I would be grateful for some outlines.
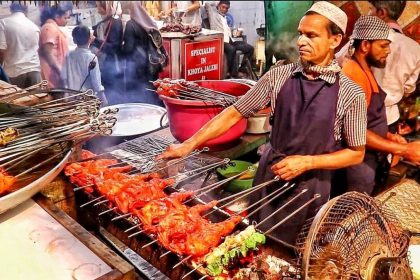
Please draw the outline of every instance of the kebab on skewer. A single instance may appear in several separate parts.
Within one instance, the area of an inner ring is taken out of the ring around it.
[[[205,205],[196,205],[190,208],[186,211],[182,208],[175,209],[165,216],[160,222],[157,227],[157,237],[160,243],[167,249],[180,255],[186,255],[194,257],[198,257],[204,255],[220,243],[222,237],[227,235],[232,232],[235,227],[242,219],[240,216],[233,216],[228,220],[218,223],[212,223],[208,220],[202,217],[200,214],[214,207],[218,201],[213,201]]]
[[[202,266],[201,272],[205,273],[213,277],[223,274],[227,274],[229,265],[236,259],[246,257],[252,251],[257,250],[259,246],[265,243],[265,235],[257,231],[252,225],[237,234],[231,235],[226,237],[223,243],[216,247],[215,247],[207,254],[197,262],[193,262],[194,267]]]
[[[156,227],[164,217],[172,211],[176,209],[183,208],[187,209],[187,205],[181,204],[187,199],[191,197],[195,193],[191,191],[189,192],[176,192],[169,195],[168,197],[152,200],[147,203],[141,208],[137,208],[133,209],[133,214],[138,217],[140,221],[145,232],[150,233],[156,233],[157,229]]]
[[[75,165],[71,168],[69,167],[66,174],[76,177],[82,175],[92,175],[93,181],[99,193],[105,196],[110,202],[114,203],[121,212],[126,213],[130,212],[146,221],[144,229],[156,233],[159,241],[164,247],[180,255],[188,255],[194,257],[199,257],[208,253],[211,249],[219,244],[222,238],[232,232],[235,227],[243,218],[235,216],[225,221],[218,223],[213,223],[200,216],[203,212],[214,207],[217,203],[217,200],[205,205],[196,205],[192,207],[188,207],[181,202],[190,197],[194,192],[174,194],[169,198],[162,190],[174,181],[173,180],[154,178],[157,175],[148,174],[144,174],[136,176],[130,176],[117,172],[111,173],[114,178],[104,178],[105,171],[98,172],[97,165],[87,163],[85,166],[94,166],[95,168],[87,168],[85,173],[80,172],[80,165]],[[89,174],[89,170],[94,172],[97,174]],[[154,209],[152,205],[158,205]],[[154,215],[161,211],[156,217]],[[158,207],[170,205],[167,207]],[[147,210],[151,210],[148,214]]]
[[[173,98],[189,100],[196,100],[200,101],[209,102],[221,105],[226,107],[234,103],[238,99],[235,96],[219,91],[212,89],[199,86],[197,83],[183,80],[184,79],[170,80],[169,78],[165,78],[162,80],[157,80],[152,83],[156,88],[155,92],[159,95],[161,95]]]

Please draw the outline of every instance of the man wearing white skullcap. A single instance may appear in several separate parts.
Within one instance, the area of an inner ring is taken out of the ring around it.
[[[366,133],[366,106],[364,94],[361,88],[341,73],[341,69],[334,59],[334,50],[341,42],[346,27],[347,17],[339,8],[323,0],[313,5],[302,18],[298,27],[299,37],[297,43],[300,58],[298,62],[286,65],[276,65],[259,80],[256,85],[235,103],[209,122],[199,131],[184,143],[170,146],[159,158],[168,158],[185,156],[209,140],[223,134],[244,117],[248,117],[267,106],[271,106],[271,119],[272,129],[269,143],[261,158],[253,185],[259,185],[276,177],[280,180],[253,194],[252,203],[256,202],[284,185],[287,180],[295,182],[284,195],[261,208],[251,219],[259,221],[271,215],[259,228],[264,231],[270,229],[273,236],[289,244],[294,244],[298,233],[307,218],[314,216],[318,208],[328,200],[330,194],[332,170],[360,163],[363,159]],[[319,198],[292,218],[279,224],[284,218],[318,194]],[[293,197],[293,203],[283,205]]]
[[[394,31],[382,20],[374,16],[361,16],[357,21],[350,39],[350,44],[349,53],[352,58],[344,62],[343,67],[343,72],[363,88],[366,94],[366,101],[368,106],[367,115],[367,149],[365,154],[364,161],[360,164],[346,168],[346,181],[342,185],[346,186],[345,191],[357,191],[371,194],[374,190],[375,185],[383,183],[384,177],[379,175],[385,174],[386,176],[389,166],[387,163],[386,154],[390,153],[398,156],[402,156],[407,160],[411,161],[416,164],[420,164],[420,142],[407,143],[404,138],[396,134],[389,133],[388,129],[384,102],[386,95],[384,91],[380,88],[371,70],[371,67],[384,68],[386,65],[386,59],[390,52],[390,45],[393,38]]]

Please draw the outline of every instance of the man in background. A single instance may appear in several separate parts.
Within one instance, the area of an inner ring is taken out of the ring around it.
[[[407,160],[420,165],[420,142],[415,142],[407,143],[402,136],[388,132],[384,101],[386,95],[376,81],[371,69],[375,68],[380,69],[386,68],[387,58],[390,53],[390,47],[395,41],[393,35],[395,34],[385,22],[377,17],[373,16],[361,16],[357,21],[350,39],[350,47],[349,54],[352,56],[343,63],[343,73],[345,74],[363,88],[365,92],[367,107],[367,147],[363,163],[346,168],[346,182],[339,185],[346,185],[346,191],[357,191],[371,195],[376,184],[381,185],[386,178],[381,174],[387,174],[389,169],[386,158],[386,154],[390,153],[395,155],[402,156]]]
[[[5,71],[9,77],[11,83],[16,85],[21,88],[29,87],[40,82],[41,81],[40,62],[38,53],[40,30],[33,22],[26,17],[27,7],[18,3],[12,3],[10,6],[11,15],[1,20],[0,21],[0,63],[3,64]]]
[[[210,25],[210,29],[218,31],[223,32],[224,36],[224,52],[226,56],[228,68],[228,72],[232,78],[236,78],[240,77],[239,72],[243,72],[238,70],[238,67],[236,59],[236,51],[239,50],[243,52],[244,56],[243,63],[247,60],[251,62],[254,51],[254,47],[242,41],[233,41],[232,38],[231,30],[228,24],[227,18],[226,16],[230,7],[230,1],[218,1],[217,6],[215,1],[206,1],[205,6],[209,17]]]
[[[400,116],[398,107],[398,103],[405,95],[409,95],[415,91],[416,85],[420,70],[420,48],[419,44],[410,38],[404,35],[402,30],[397,21],[403,12],[406,5],[406,1],[370,1],[370,7],[369,15],[378,17],[387,23],[389,27],[395,31],[393,43],[390,46],[391,52],[387,59],[387,63],[385,68],[372,67],[372,71],[379,85],[387,95],[385,99],[385,106],[387,121],[389,127],[389,131],[393,133],[397,132],[397,124]],[[347,54],[348,44],[346,44],[337,55],[339,62],[342,62]]]
[[[396,32],[395,39],[391,45],[391,54],[388,56],[386,68],[371,68],[380,86],[387,94],[385,101],[387,120],[391,132],[397,132],[397,122],[400,116],[397,104],[405,95],[409,95],[415,91],[417,81],[420,71],[420,48],[419,44],[410,38],[404,35],[402,30],[397,21],[403,12],[406,5],[406,1],[369,1],[371,5],[370,10],[370,15],[376,16],[383,20]]]

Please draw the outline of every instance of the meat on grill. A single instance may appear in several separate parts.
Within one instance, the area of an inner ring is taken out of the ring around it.
[[[220,243],[222,237],[232,232],[236,225],[240,222],[242,218],[238,216],[234,216],[230,219],[220,223],[212,223],[201,216],[203,212],[215,206],[218,201],[213,201],[205,205],[197,205],[187,209],[180,208],[172,211],[163,218],[157,227],[158,231],[158,239],[165,248],[181,255],[190,255],[194,257],[199,257],[204,255],[210,251],[210,249],[216,246]]]
[[[173,193],[166,197],[159,199],[153,200],[147,203],[141,208],[133,209],[133,214],[139,218],[142,224],[144,230],[149,233],[157,233],[157,226],[163,218],[171,212],[177,209],[185,209],[187,212],[188,207],[181,203],[183,202],[194,194],[194,192],[180,192],[178,193]]]
[[[201,216],[206,211],[217,205],[217,201],[213,201],[205,205],[196,205],[190,208],[182,203],[195,192],[184,192],[174,193],[169,196],[163,191],[166,187],[174,183],[174,179],[163,179],[156,173],[129,175],[121,173],[131,169],[126,167],[117,167],[109,168],[110,165],[115,165],[118,161],[110,160],[97,160],[71,164],[65,168],[65,174],[69,176],[71,180],[81,186],[86,183],[92,184],[99,193],[103,195],[123,213],[131,213],[139,218],[145,231],[156,235],[159,242],[167,249],[181,255],[190,255],[194,257],[202,257],[221,242],[221,238],[231,233],[237,224],[243,219],[239,216],[233,216],[228,220],[218,223],[213,223]]]

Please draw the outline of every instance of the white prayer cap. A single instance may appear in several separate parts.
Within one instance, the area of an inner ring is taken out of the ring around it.
[[[375,16],[362,16],[356,21],[351,38],[355,39],[368,40],[387,40],[392,41],[392,36],[391,29],[384,21],[379,18]]]
[[[358,39],[361,40],[386,40],[393,41],[393,31],[384,21],[379,18],[375,16],[361,16],[356,22],[351,36],[349,42],[349,48],[348,52],[351,57],[355,51],[354,44],[354,40]]]
[[[311,8],[306,12],[314,12],[323,16],[330,20],[330,21],[334,23],[341,29],[343,33],[345,33],[348,19],[346,14],[345,13],[345,12],[335,5],[326,1],[319,1],[315,3],[311,6]]]

